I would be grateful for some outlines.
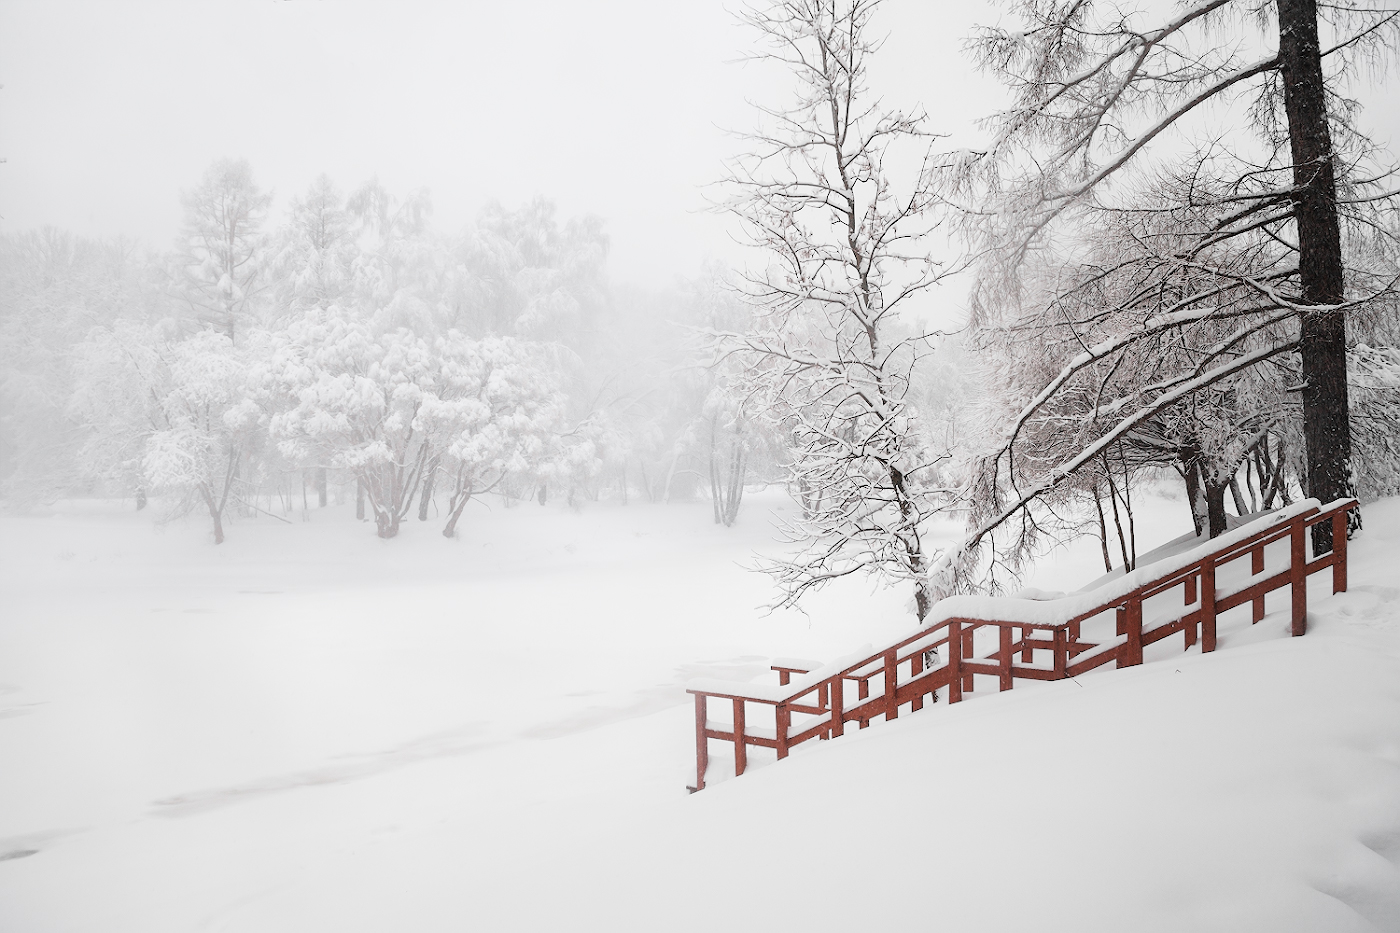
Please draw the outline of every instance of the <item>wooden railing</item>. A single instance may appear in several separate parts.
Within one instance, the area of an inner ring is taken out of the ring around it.
[[[1199,643],[1202,653],[1215,650],[1217,619],[1224,611],[1250,603],[1254,623],[1264,617],[1266,594],[1286,586],[1291,590],[1291,634],[1306,633],[1306,576],[1331,567],[1333,593],[1347,589],[1347,513],[1358,504],[1348,498],[1320,507],[1316,500],[1306,500],[1257,519],[1196,548],[1136,570],[1091,592],[1047,601],[1010,598],[951,597],[936,603],[922,629],[876,651],[869,646],[821,667],[790,659],[777,659],[772,668],[780,677],[776,687],[697,679],[687,688],[695,703],[697,777],[692,792],[704,789],[711,739],[733,744],[736,776],[745,772],[749,746],[772,748],[780,760],[802,741],[840,737],[849,721],[865,728],[875,716],[896,719],[902,707],[920,711],[928,695],[947,687],[949,703],[960,702],[979,674],[996,678],[999,690],[1012,689],[1015,679],[1056,680],[1073,677],[1112,662],[1119,668],[1142,664],[1144,647],[1181,633],[1185,650]],[[1332,551],[1309,558],[1308,529],[1324,521],[1332,523]],[[729,723],[710,720],[710,700],[728,701],[733,712]]]

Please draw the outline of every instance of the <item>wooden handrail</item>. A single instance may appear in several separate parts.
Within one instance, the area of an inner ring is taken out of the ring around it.
[[[978,674],[996,676],[1000,690],[1011,690],[1015,679],[1056,680],[1076,676],[1112,661],[1120,668],[1142,664],[1144,647],[1181,632],[1186,650],[1199,642],[1202,653],[1216,650],[1216,619],[1222,612],[1251,602],[1254,623],[1263,618],[1265,595],[1287,585],[1291,591],[1291,633],[1297,637],[1306,633],[1306,577],[1331,566],[1334,594],[1347,587],[1347,513],[1358,505],[1355,499],[1341,499],[1322,507],[1310,499],[1257,519],[1209,543],[1131,572],[1089,593],[1053,600],[951,597],[936,604],[923,629],[874,651],[869,646],[819,668],[793,659],[776,659],[771,669],[780,675],[777,687],[709,680],[693,680],[687,691],[695,697],[697,776],[692,792],[704,789],[710,738],[733,743],[736,775],[744,773],[749,745],[774,748],[780,760],[793,746],[812,738],[827,739],[842,735],[846,722],[855,721],[864,729],[874,717],[897,718],[901,705],[921,710],[925,698],[946,685],[949,703],[959,702]],[[1144,602],[1179,587],[1184,595],[1179,609],[1164,619],[1144,620]],[[1251,559],[1249,584],[1222,592],[1217,581],[1219,568],[1247,556]],[[1333,551],[1308,558],[1307,529],[1324,521],[1333,523]],[[1115,615],[1115,636],[1099,642],[1084,642],[1081,625],[1111,610]],[[1288,566],[1263,579],[1265,547],[1288,541]],[[709,699],[731,700],[733,712],[728,731],[707,719]],[[984,658],[975,657],[973,640],[978,629],[998,628],[997,650]],[[746,705],[773,707],[774,729],[748,728]],[[947,657],[941,665],[925,665],[928,650],[947,647]],[[1007,618],[986,618],[970,610],[991,603]],[[1033,667],[1035,651],[1051,652],[1051,667]],[[845,682],[856,682],[858,696],[847,706]],[[882,693],[869,697],[869,683],[881,677]],[[816,718],[793,725],[793,713]],[[900,667],[908,665],[908,677],[901,680]]]

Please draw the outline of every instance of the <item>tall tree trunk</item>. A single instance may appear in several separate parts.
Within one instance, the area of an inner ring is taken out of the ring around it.
[[[356,481],[356,519],[363,521],[365,518],[365,486],[363,478],[357,476]]]
[[[743,455],[742,446],[736,439],[734,447],[727,498],[724,510],[724,523],[726,527],[732,527],[736,520],[743,494],[747,464]]]
[[[1197,538],[1207,534],[1209,528],[1208,509],[1203,489],[1199,467],[1195,459],[1183,459],[1182,473],[1186,486],[1188,503],[1191,509],[1194,530]]]
[[[1110,462],[1106,450],[1102,459],[1105,470],[1105,475],[1108,486],[1114,523],[1120,546],[1120,552],[1125,573],[1132,571],[1134,562],[1129,555],[1129,546],[1128,535],[1125,535],[1118,504],[1119,500],[1119,495],[1112,475]]]
[[[1100,489],[1096,484],[1093,489],[1093,497],[1097,515],[1102,557],[1106,573],[1112,572],[1113,568],[1107,542],[1107,528],[1105,514],[1102,506]]]
[[[400,518],[398,511],[391,510],[376,506],[375,511],[376,532],[378,537],[385,539],[395,538],[399,530]]]
[[[316,486],[318,497],[318,507],[323,508],[327,507],[327,468],[318,466],[316,474]]]
[[[216,545],[224,543],[225,538],[222,523],[222,510],[213,493],[207,486],[201,484],[200,491],[205,502],[213,523],[214,541]]]
[[[716,453],[716,430],[717,414],[712,416],[710,435],[709,454],[709,470],[712,499],[713,520],[715,524],[721,524],[723,512],[723,488],[719,478]]]
[[[1251,511],[1243,493],[1239,481],[1238,472],[1230,478],[1229,487],[1236,509],[1238,515],[1243,516],[1249,515]]]
[[[423,482],[418,511],[418,521],[427,521],[429,507],[432,500],[439,458],[434,457],[426,472]]]
[[[1312,305],[1338,305],[1344,300],[1343,263],[1337,210],[1334,156],[1327,115],[1315,0],[1277,0],[1280,62],[1293,165],[1294,209],[1298,237],[1301,302]],[[1340,311],[1316,311],[1303,314],[1299,349],[1303,379],[1302,398],[1308,494],[1324,503],[1353,494],[1346,360],[1345,317]],[[1330,521],[1313,527],[1314,550],[1319,554],[1332,548]],[[1359,513],[1353,512],[1354,520],[1359,527]]]
[[[1260,511],[1260,487],[1257,465],[1257,456],[1246,456],[1245,463],[1244,476],[1245,480],[1244,485],[1248,498],[1251,515]]]
[[[458,522],[470,497],[470,490],[459,490],[457,495],[453,499],[448,521],[442,532],[444,537],[451,538],[455,536],[455,530]]]

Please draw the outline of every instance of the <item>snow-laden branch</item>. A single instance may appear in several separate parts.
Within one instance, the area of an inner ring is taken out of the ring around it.
[[[1054,468],[1049,475],[1028,490],[1018,493],[1016,500],[996,513],[992,518],[981,523],[954,548],[950,548],[929,571],[934,577],[950,568],[955,560],[973,548],[1010,518],[1069,479],[1118,441],[1155,415],[1202,389],[1296,347],[1296,340],[1257,349],[1219,367],[1181,384],[1125,418],[1070,460]],[[999,471],[998,463],[1000,456],[989,458],[993,471]]]

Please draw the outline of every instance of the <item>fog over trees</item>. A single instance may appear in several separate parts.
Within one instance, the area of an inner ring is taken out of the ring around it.
[[[865,0],[790,0],[753,6],[745,15],[754,61],[784,76],[763,97],[712,197],[750,257],[649,289],[609,262],[610,218],[562,211],[549,196],[491,201],[462,229],[436,223],[431,192],[321,174],[274,198],[248,160],[218,156],[178,199],[183,219],[168,250],[45,228],[0,234],[0,495],[16,510],[75,495],[121,497],[164,516],[199,513],[219,544],[243,521],[313,521],[317,508],[353,502],[367,532],[389,540],[419,521],[452,538],[488,492],[509,504],[709,498],[715,524],[745,522],[745,486],[785,484],[799,508],[783,530],[802,549],[774,569],[783,603],[853,572],[912,587],[918,617],[944,593],[996,585],[1051,537],[1098,535],[1107,567],[1135,562],[1133,503],[1144,482],[1179,476],[1199,534],[1221,534],[1227,518],[1304,496],[1381,495],[1400,484],[1400,339],[1394,157],[1362,133],[1348,83],[1362,66],[1384,66],[1395,46],[1397,13],[1358,5],[1212,0],[1165,9],[1018,1],[1001,25],[976,34],[963,68],[991,73],[1008,96],[986,112],[981,144],[956,148],[943,139],[939,101],[873,90],[887,6]],[[932,522],[965,522],[967,538],[948,550],[929,546]]]
[[[733,302],[715,283],[699,282],[658,295],[613,288],[606,280],[607,239],[597,218],[560,219],[548,200],[488,208],[470,230],[451,237],[433,228],[427,192],[396,195],[372,180],[345,195],[326,177],[315,179],[276,226],[265,221],[269,200],[246,161],[219,160],[183,200],[186,216],[178,247],[168,254],[144,253],[121,241],[95,242],[50,229],[5,238],[4,480],[7,500],[18,507],[76,493],[128,497],[140,508],[155,494],[209,516],[215,543],[224,540],[229,515],[282,517],[326,504],[328,492],[355,497],[380,537],[394,537],[404,520],[435,520],[450,537],[472,497],[491,489],[517,499],[693,496],[710,465],[726,456],[707,432],[718,418],[710,377],[688,350],[693,331]],[[763,480],[768,461],[748,455],[750,475]]]

